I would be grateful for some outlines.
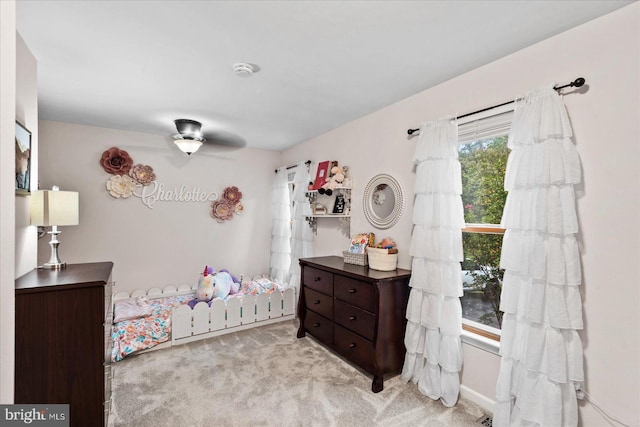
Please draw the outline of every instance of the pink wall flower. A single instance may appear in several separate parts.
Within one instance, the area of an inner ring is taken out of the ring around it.
[[[111,147],[102,154],[100,161],[100,163],[107,173],[118,175],[126,175],[130,170],[133,164],[133,161],[127,152],[116,147]]]
[[[242,194],[235,185],[224,189],[223,195],[223,199],[224,199],[234,204],[238,203],[241,199],[242,198]]]
[[[232,219],[234,210],[234,204],[226,199],[216,200],[217,201],[212,202],[211,216],[219,222],[224,222],[224,221]]]
[[[147,165],[140,164],[136,164],[131,168],[129,172],[129,176],[139,183],[143,185],[147,185],[154,181],[156,177],[151,166]]]

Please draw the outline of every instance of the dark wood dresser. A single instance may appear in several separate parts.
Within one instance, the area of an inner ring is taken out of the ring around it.
[[[110,364],[112,313],[112,262],[69,264],[65,269],[57,270],[36,269],[17,279],[15,287],[15,324],[16,332],[15,355],[15,403],[24,404],[70,404],[70,425],[79,427],[90,426],[102,426],[107,424],[111,386]]]
[[[405,349],[403,341],[406,324],[405,316],[409,293],[410,271],[402,269],[386,272],[373,270],[368,267],[344,263],[342,257],[331,256],[323,257],[300,259],[302,287],[298,306],[300,325],[297,335],[300,339],[307,332],[373,376],[372,391],[376,393],[383,390],[383,375],[401,369],[404,361]]]

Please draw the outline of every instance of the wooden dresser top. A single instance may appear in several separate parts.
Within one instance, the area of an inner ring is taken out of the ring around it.
[[[98,262],[96,263],[69,264],[63,269],[57,270],[35,269],[15,280],[15,285],[16,293],[37,292],[43,290],[53,290],[45,288],[56,288],[56,290],[63,286],[72,287],[81,287],[101,285],[106,284],[109,280],[114,262]]]
[[[301,265],[324,268],[334,272],[354,276],[362,277],[373,280],[385,280],[410,277],[412,271],[404,269],[398,269],[391,271],[380,271],[371,269],[367,266],[362,266],[353,264],[345,263],[343,258],[338,256],[324,256],[326,257],[303,258],[299,260]]]

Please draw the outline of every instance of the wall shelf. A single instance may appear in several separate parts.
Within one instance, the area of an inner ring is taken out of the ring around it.
[[[311,214],[306,216],[307,221],[315,234],[317,234],[317,219],[321,218],[338,219],[339,226],[343,234],[350,238],[350,219],[351,197],[351,187],[338,186],[334,189],[331,195],[321,194],[316,190],[307,191],[306,195],[311,206],[311,211],[314,212],[315,204],[320,204],[325,208],[327,212],[332,212],[335,205],[337,196],[340,195],[344,197],[344,213],[325,213]]]

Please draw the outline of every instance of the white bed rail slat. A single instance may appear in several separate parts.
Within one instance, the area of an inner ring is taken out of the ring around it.
[[[241,298],[233,297],[228,300],[226,306],[226,324],[227,328],[229,328],[240,325],[242,322],[244,312]]]
[[[159,288],[152,288],[147,291],[147,296],[150,298],[158,298],[163,296],[163,290]]]
[[[192,309],[187,305],[181,305],[178,307],[173,309],[172,314],[172,342],[175,342],[176,339],[184,338],[192,335]]]
[[[115,299],[113,300],[118,300],[130,298],[129,292],[125,291],[120,291],[115,294],[113,298]]]
[[[210,326],[209,321],[210,317],[209,316],[210,312],[209,307],[207,303],[201,301],[196,304],[193,310],[193,334],[196,335],[205,333],[209,331]]]
[[[119,300],[134,297],[146,296],[150,298],[158,298],[179,295],[186,295],[194,293],[194,289],[189,285],[181,285],[177,290],[175,286],[170,285],[162,289],[156,287],[146,290],[141,289],[132,291],[120,291],[114,294],[114,300]]]
[[[283,301],[283,296],[281,292],[273,292],[269,298],[269,318],[273,318],[282,317],[283,309],[282,305]]]
[[[147,294],[148,293],[144,290],[136,290],[131,293],[131,297],[135,297],[146,296]]]
[[[253,295],[245,295],[242,300],[242,324],[254,323],[256,320],[256,311],[255,307],[256,303],[256,297]]]
[[[213,300],[210,310],[210,330],[213,331],[220,330],[225,328],[226,318],[226,303],[222,300]]]
[[[177,292],[177,290],[175,286],[173,286],[169,285],[164,288],[162,292],[164,294],[176,294]]]
[[[256,321],[263,321],[269,318],[269,295],[265,293],[257,295],[256,302]]]
[[[295,313],[295,288],[286,288],[283,293],[283,316],[292,315]]]
[[[179,286],[178,291],[179,292],[191,291],[193,289],[191,285],[188,285],[184,284]]]

